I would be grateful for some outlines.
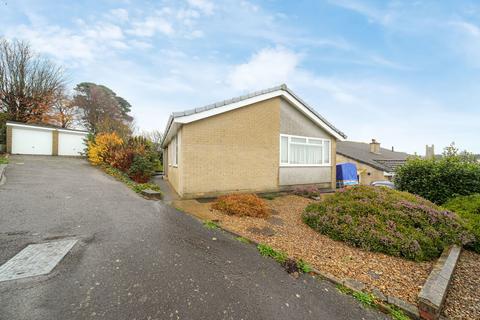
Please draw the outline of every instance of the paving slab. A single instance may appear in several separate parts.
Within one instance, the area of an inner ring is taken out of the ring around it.
[[[49,274],[77,242],[77,240],[73,239],[71,240],[65,240],[29,245],[0,267],[0,282],[25,278]]]

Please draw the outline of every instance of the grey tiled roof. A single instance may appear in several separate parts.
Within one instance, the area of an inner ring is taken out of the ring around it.
[[[366,143],[349,141],[339,141],[337,144],[337,153],[339,154],[366,164],[383,171],[389,172],[393,172],[396,167],[403,164],[409,156],[407,153],[393,151],[384,148],[380,148],[380,153],[378,154],[370,152],[370,144]]]
[[[345,134],[334,126],[329,122],[314,109],[305,102],[291,90],[285,84],[254,92],[226,100],[221,101],[201,107],[179,112],[173,112],[168,121],[164,136],[165,138],[172,123],[175,118],[180,117],[186,116],[199,113],[216,108],[217,108],[233,103],[276,91],[283,90],[287,92],[304,105],[307,109],[313,113],[333,130],[343,137],[346,138]]]

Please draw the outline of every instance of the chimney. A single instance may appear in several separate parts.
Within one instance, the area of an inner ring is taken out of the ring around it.
[[[426,144],[426,149],[425,158],[428,159],[433,159],[435,156],[434,149],[434,145],[432,144],[431,146],[427,145]]]
[[[392,152],[394,152],[394,146],[392,146],[391,149]]]
[[[372,142],[370,144],[370,152],[377,154],[380,154],[380,143],[378,142],[374,139],[372,139]]]

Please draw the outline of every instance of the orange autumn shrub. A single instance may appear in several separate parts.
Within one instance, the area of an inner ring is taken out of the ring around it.
[[[88,141],[88,150],[87,155],[90,162],[94,165],[100,165],[108,162],[110,156],[112,151],[123,144],[123,140],[114,132],[110,133],[101,133],[95,136],[93,140]]]
[[[211,205],[212,209],[218,210],[228,215],[243,216],[247,216],[263,218],[269,217],[270,211],[266,202],[255,194],[231,194],[229,195],[221,196]]]

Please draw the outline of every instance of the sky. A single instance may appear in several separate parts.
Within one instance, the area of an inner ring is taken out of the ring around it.
[[[368,142],[374,137],[384,147],[411,153],[425,154],[425,144],[434,144],[437,153],[454,141],[460,149],[480,153],[480,1],[398,1],[328,0],[324,1],[238,0],[116,1],[110,0],[72,1],[0,0],[0,37],[25,40],[39,53],[64,66],[70,87],[85,81],[106,85],[132,104],[132,112],[139,130],[164,130],[170,113],[202,106],[284,83],[298,95],[348,136],[348,140]]]

